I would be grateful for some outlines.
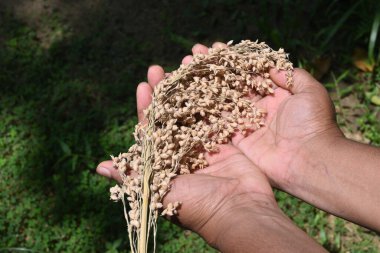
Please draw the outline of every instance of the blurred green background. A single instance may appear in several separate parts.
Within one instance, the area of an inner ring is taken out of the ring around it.
[[[137,83],[145,79],[147,67],[152,64],[161,64],[168,72],[178,67],[183,56],[189,54],[194,43],[200,42],[210,46],[212,42],[247,39],[265,41],[274,48],[285,47],[295,65],[306,68],[327,86],[336,105],[338,120],[347,137],[380,146],[380,93],[379,39],[380,8],[379,1],[273,1],[243,1],[239,0],[199,1],[184,1],[48,0],[0,0],[0,252],[127,252],[128,246],[126,226],[121,205],[110,201],[108,190],[113,183],[94,174],[97,163],[127,149],[132,142],[131,133],[136,122],[135,91]],[[316,209],[282,192],[275,193],[282,209],[303,229],[332,252],[380,252],[380,240],[378,235]],[[215,252],[195,234],[160,220],[158,237],[158,252]]]

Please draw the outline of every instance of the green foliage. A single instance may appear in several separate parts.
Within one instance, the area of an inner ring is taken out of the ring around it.
[[[121,65],[114,68],[120,76],[108,83],[97,72],[112,61],[104,50],[95,45],[89,50],[84,50],[91,38],[80,38],[55,44],[47,51],[41,47],[34,31],[26,26],[17,22],[13,17],[7,16],[6,27],[1,27],[3,35],[9,38],[0,45],[0,76],[2,91],[0,102],[0,189],[0,252],[125,252],[128,247],[125,222],[123,218],[121,206],[110,201],[108,191],[112,183],[96,175],[94,170],[98,162],[108,158],[107,154],[114,154],[126,150],[133,140],[131,135],[136,119],[135,115],[134,86],[128,85],[132,70],[121,70]],[[179,235],[174,238],[165,238],[170,245],[184,245],[187,237]],[[199,246],[201,250],[206,247],[204,242],[193,236],[188,237],[195,242],[184,247]],[[135,44],[130,43],[127,48],[121,44],[115,46],[127,52],[135,50]],[[135,67],[141,65],[140,58],[135,61],[126,63]],[[104,43],[111,34],[104,34]],[[100,77],[97,81],[92,75]],[[55,18],[54,25],[59,26]]]
[[[209,247],[203,240],[201,240],[199,236],[194,233],[190,232],[191,231],[184,230],[169,222],[170,221],[159,220],[158,225],[157,241],[159,242],[157,249],[157,252],[173,252],[190,253],[195,251],[198,252],[208,252],[210,253],[217,252]]]
[[[302,201],[283,192],[277,191],[274,193],[280,207],[296,224],[314,238],[327,249],[331,252],[345,252],[346,248],[350,250],[349,252],[379,252],[379,246],[377,241],[375,244],[376,238],[376,234],[358,226],[351,224],[349,224],[342,219],[328,214]]]

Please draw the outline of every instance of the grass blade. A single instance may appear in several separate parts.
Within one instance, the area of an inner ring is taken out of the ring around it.
[[[349,9],[338,21],[332,28],[330,32],[328,34],[326,38],[321,45],[321,48],[325,48],[327,44],[328,44],[339,29],[349,17],[354,11],[356,8],[362,1],[359,1]]]
[[[10,248],[2,248],[1,247],[0,252],[36,252],[33,250],[21,247],[12,247]]]
[[[380,24],[380,12],[379,10],[376,14],[373,22],[370,36],[368,49],[369,59],[371,63],[374,63],[375,59],[374,55],[375,53],[375,47],[378,33]]]

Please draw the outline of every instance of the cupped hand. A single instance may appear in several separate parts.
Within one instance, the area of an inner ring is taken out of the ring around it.
[[[190,229],[198,233],[208,241],[212,246],[219,247],[218,242],[223,241],[222,237],[226,236],[226,229],[233,226],[231,217],[246,209],[254,209],[258,219],[262,216],[272,215],[284,218],[275,201],[272,189],[265,175],[243,154],[237,148],[230,144],[220,145],[220,152],[212,155],[206,155],[210,166],[193,174],[187,175],[179,175],[172,181],[171,189],[164,199],[164,207],[168,202],[180,201],[182,204],[176,217],[181,225]],[[143,110],[148,107],[151,101],[151,97],[154,87],[163,79],[165,74],[162,68],[158,66],[151,66],[148,71],[148,82],[143,82],[138,85],[137,92],[137,105],[139,121],[144,121],[144,117]],[[100,174],[114,179],[120,181],[120,177],[117,171],[112,167],[112,161],[104,161],[98,165],[97,172]]]
[[[251,101],[255,102],[257,107],[266,109],[267,113],[265,126],[245,137],[240,134],[236,134],[232,141],[233,145],[258,167],[262,170],[265,175],[269,178],[271,185],[286,190],[292,180],[292,174],[297,172],[303,158],[299,151],[307,148],[308,145],[314,145],[318,142],[344,137],[335,121],[335,111],[331,100],[325,88],[306,71],[298,68],[293,71],[293,85],[287,86],[286,72],[273,69],[270,72],[270,77],[275,85],[274,94],[263,98],[259,97],[253,97]],[[207,54],[208,48],[200,44],[193,46],[193,54]],[[182,63],[187,63],[192,60],[192,56],[186,56]],[[212,47],[225,47],[225,44],[217,42]]]
[[[307,149],[307,145],[315,145],[315,143],[331,139],[344,137],[338,126],[335,119],[335,111],[331,100],[325,88],[307,72],[302,69],[294,69],[293,78],[294,83],[289,87],[286,86],[286,75],[284,71],[270,70],[271,78],[278,87],[272,96],[268,96],[257,102],[257,106],[265,108],[268,113],[265,126],[247,137],[238,139],[233,144],[241,151],[270,178],[272,185],[286,190],[292,182],[292,175],[297,172],[303,158],[300,151]]]

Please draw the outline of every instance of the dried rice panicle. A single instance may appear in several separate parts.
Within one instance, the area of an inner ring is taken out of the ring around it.
[[[274,85],[270,78],[269,70],[273,68],[287,71],[287,85],[292,84],[292,65],[283,49],[276,51],[272,49],[266,44],[245,40],[240,43],[232,46],[230,42],[226,48],[210,48],[207,55],[201,54],[194,55],[192,62],[187,65],[182,65],[158,84],[153,93],[152,103],[144,112],[148,123],[136,125],[134,135],[136,143],[130,147],[127,153],[120,154],[116,157],[112,157],[114,166],[120,173],[122,180],[122,185],[111,188],[111,200],[123,200],[132,252],[146,252],[148,239],[151,228],[155,238],[156,228],[157,215],[176,215],[180,202],[171,203],[163,210],[162,199],[170,189],[170,180],[177,175],[190,173],[196,169],[200,169],[208,166],[203,152],[218,152],[217,145],[228,142],[236,130],[246,134],[264,125],[265,111],[256,107],[249,98],[252,94],[263,96],[272,94]],[[132,170],[138,175],[133,177],[126,174],[127,167]]]

